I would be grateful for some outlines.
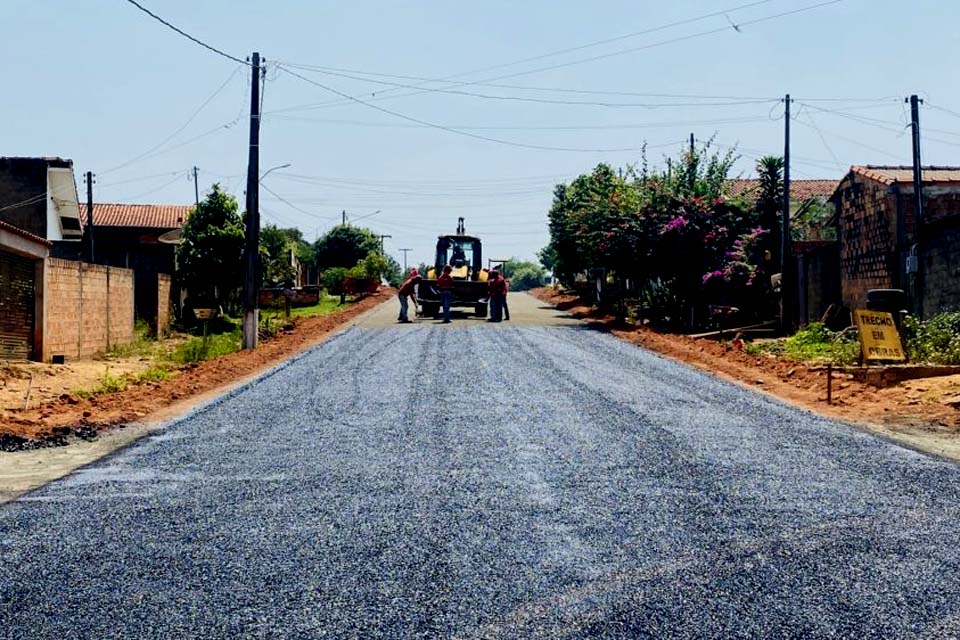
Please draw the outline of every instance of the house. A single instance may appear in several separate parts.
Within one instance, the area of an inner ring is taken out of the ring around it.
[[[0,157],[0,220],[23,231],[58,245],[78,244],[83,235],[72,160],[55,157]]]
[[[866,301],[866,292],[871,289],[898,288],[907,292],[915,313],[927,317],[941,311],[960,309],[960,171],[960,167],[927,166],[922,169],[923,220],[918,222],[915,215],[912,167],[905,166],[868,166],[853,166],[837,187],[831,199],[835,206],[839,244],[840,276],[843,303],[850,308],[864,308]]]
[[[71,243],[78,246],[82,235],[72,161],[55,157],[0,157],[0,358],[11,359],[42,358],[45,266],[54,244]]]
[[[42,331],[44,308],[43,287],[45,265],[52,243],[44,238],[23,230],[0,220],[0,359],[41,359],[43,339]]]
[[[188,216],[194,210],[194,205],[173,205],[94,203],[93,216],[95,259],[98,264],[129,269],[135,271],[135,317],[162,331],[169,320],[169,306],[176,297],[175,286],[172,280],[176,269],[176,241],[170,241],[182,228]],[[84,225],[88,217],[84,205],[81,215]]]

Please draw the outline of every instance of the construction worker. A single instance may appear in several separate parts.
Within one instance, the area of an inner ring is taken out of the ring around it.
[[[505,278],[506,277],[501,273],[501,280],[503,281],[502,288],[502,309],[505,322],[510,320],[510,315],[507,301],[509,289],[509,280]]]
[[[454,281],[451,275],[452,267],[448,264],[443,267],[443,270],[437,281],[437,289],[440,295],[444,318],[443,323],[451,323],[450,309],[452,301],[454,285]]]
[[[415,305],[417,304],[416,295],[416,288],[422,279],[417,269],[415,268],[410,271],[409,276],[398,289],[398,296],[400,304],[400,311],[398,319],[399,323],[410,323],[411,321],[408,316],[408,301],[412,298]]]
[[[502,319],[504,295],[503,293],[504,281],[500,273],[497,269],[492,269],[488,281],[488,295],[490,314],[490,321],[499,323]]]

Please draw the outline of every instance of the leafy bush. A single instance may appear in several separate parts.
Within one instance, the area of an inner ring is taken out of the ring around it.
[[[906,318],[904,325],[904,335],[908,354],[911,361],[918,362],[927,362],[939,364],[960,364],[960,312],[955,311],[938,314],[926,321],[920,321],[911,317]]]

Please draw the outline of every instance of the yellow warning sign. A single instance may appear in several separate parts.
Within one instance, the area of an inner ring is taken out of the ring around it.
[[[854,317],[859,333],[860,342],[865,360],[903,361],[906,359],[900,338],[892,315],[888,312],[861,310],[854,310]]]

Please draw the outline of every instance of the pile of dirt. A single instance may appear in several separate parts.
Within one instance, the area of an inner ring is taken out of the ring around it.
[[[292,330],[278,333],[275,337],[262,341],[256,350],[237,352],[220,358],[185,366],[170,380],[132,385],[122,392],[99,395],[84,400],[66,392],[55,399],[44,401],[25,410],[7,410],[0,421],[0,450],[18,450],[65,444],[70,437],[92,438],[101,429],[133,422],[148,416],[168,412],[173,404],[180,408],[184,403],[259,373],[313,346],[358,315],[378,305],[395,293],[392,289],[385,289],[360,300],[346,308],[321,316],[298,319]]]
[[[618,323],[614,317],[599,312],[575,296],[549,288],[540,288],[529,293],[574,316],[591,322],[597,328],[654,351],[772,395],[787,402],[827,415],[874,426],[886,434],[925,449],[952,456],[960,454],[960,413],[951,402],[960,391],[960,376],[938,379],[916,380],[881,389],[853,380],[852,375],[833,373],[832,404],[826,402],[826,371],[822,365],[811,365],[769,355],[755,356],[713,340],[695,339],[684,335],[660,333],[649,328]],[[936,445],[926,446],[917,439],[928,440],[930,435],[936,435]]]

